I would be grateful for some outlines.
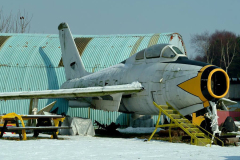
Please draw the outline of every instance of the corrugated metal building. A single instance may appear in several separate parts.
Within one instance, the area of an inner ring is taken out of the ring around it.
[[[229,107],[231,111],[240,111],[240,78],[231,78],[230,81],[230,87],[229,92],[228,96],[229,94],[229,99],[239,102],[237,104],[230,106]]]
[[[0,36],[0,92],[33,91],[38,90],[59,89],[62,84],[65,80],[64,69],[61,57],[61,50],[58,35],[26,34],[2,34]],[[166,43],[174,44],[179,47],[182,51],[186,52],[183,41],[180,35],[176,33],[160,33],[162,34],[114,35],[93,36],[91,35],[74,35],[75,42],[81,56],[86,69],[89,72],[95,72],[118,63],[124,60],[139,51],[155,44]],[[128,122],[128,115],[116,112],[107,112],[83,108],[72,108],[68,107],[68,102],[64,99],[58,99],[55,108],[59,107],[58,113],[62,113],[64,112],[71,116],[89,117],[94,120],[96,119],[102,123],[118,122],[125,126]],[[28,114],[29,104],[29,100],[11,100],[9,101],[0,101],[0,114],[5,113],[15,112],[19,114]],[[39,99],[38,109],[42,109],[42,108],[56,99]]]

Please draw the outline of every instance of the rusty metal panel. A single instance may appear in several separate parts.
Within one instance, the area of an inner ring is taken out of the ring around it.
[[[0,36],[0,49],[2,46],[10,36]]]
[[[174,45],[178,47],[181,51],[187,55],[187,53],[184,42],[181,35],[177,33],[172,33],[168,35],[170,36],[170,42],[169,43]]]
[[[160,35],[157,43],[160,44],[169,44],[170,43],[171,33],[161,33]]]
[[[88,43],[93,39],[91,38],[75,38],[74,40],[77,47],[78,51],[80,55],[81,56]]]

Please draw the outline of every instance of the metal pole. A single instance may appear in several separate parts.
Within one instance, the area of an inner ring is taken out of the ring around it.
[[[35,98],[33,100],[33,108],[32,112],[33,110],[33,115],[37,115],[38,105],[38,100],[39,99]],[[33,121],[34,126],[36,126],[37,122],[37,121],[35,118]]]
[[[33,103],[33,99],[30,99],[29,111],[28,114],[31,115],[32,115]],[[28,121],[28,124],[26,125],[31,126],[32,124],[32,120],[30,118]]]
[[[33,109],[32,112],[33,110],[33,115],[37,115],[38,105],[38,100],[39,99],[35,98],[34,98],[33,102],[34,101],[33,105]]]

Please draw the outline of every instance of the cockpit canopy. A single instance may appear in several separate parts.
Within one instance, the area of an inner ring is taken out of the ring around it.
[[[163,58],[173,58],[179,55],[184,55],[185,57],[185,54],[178,48],[177,47],[170,44],[156,44],[158,45],[154,45],[139,52],[137,54],[135,59],[137,60],[144,59],[144,52],[145,54],[146,59],[157,58],[159,58],[161,56]]]

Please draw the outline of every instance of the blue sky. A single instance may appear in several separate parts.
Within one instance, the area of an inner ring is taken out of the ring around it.
[[[217,30],[228,30],[240,35],[240,1],[236,0],[222,1],[224,0],[202,0],[200,1],[192,0],[127,0],[48,0],[2,0],[0,5],[2,8],[4,13],[7,14],[12,11],[14,15],[19,10],[28,12],[30,16],[33,15],[31,23],[30,33],[58,34],[57,26],[62,22],[67,22],[69,25],[73,34],[90,35],[115,34],[143,34],[154,33],[177,32],[181,34],[185,43],[187,51],[189,55],[194,55],[194,51],[191,47],[190,42],[190,36],[197,33],[201,33],[207,30],[211,33]]]

